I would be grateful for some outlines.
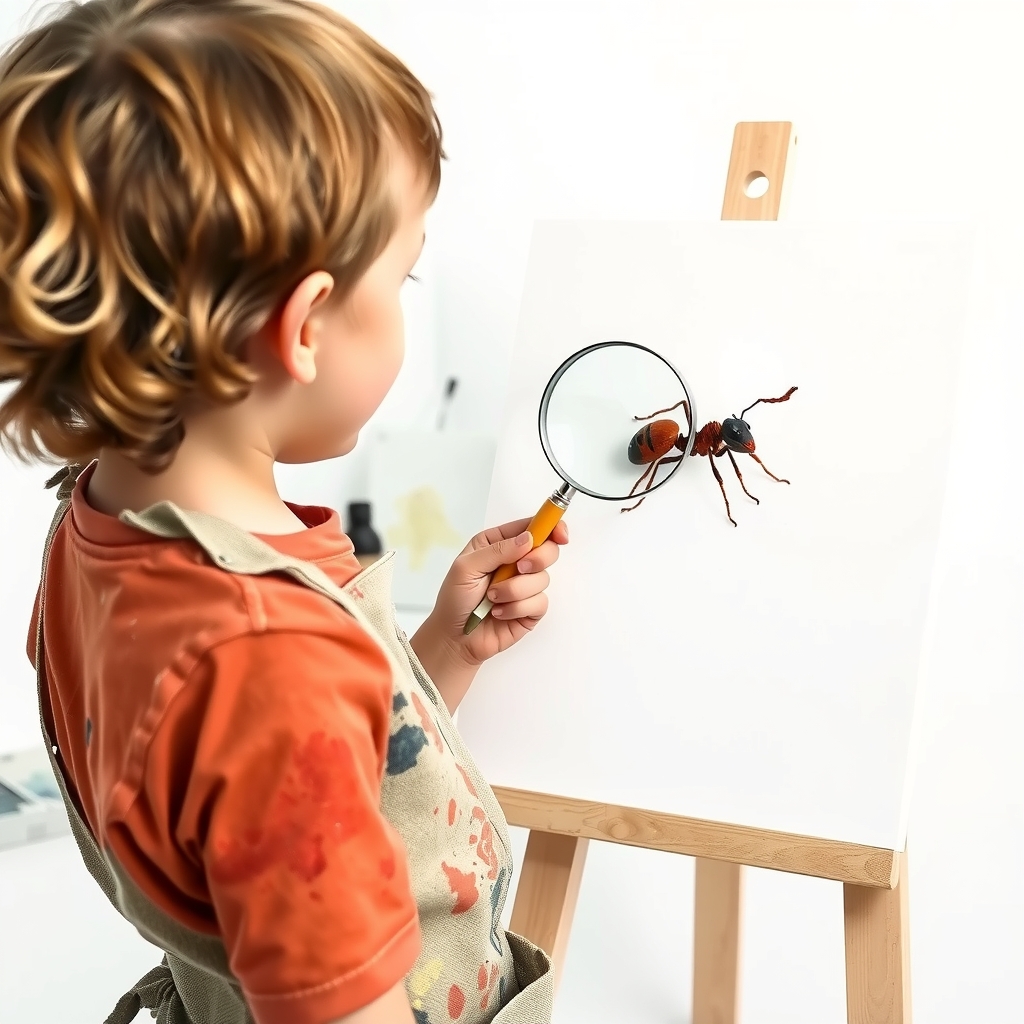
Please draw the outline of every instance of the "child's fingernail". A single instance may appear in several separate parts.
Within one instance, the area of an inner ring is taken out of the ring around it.
[[[517,537],[515,543],[520,546],[526,543],[531,540],[531,535],[529,531],[525,531]]]
[[[500,617],[505,613],[501,607],[496,607],[492,609],[491,613],[493,617]]]
[[[517,563],[518,570],[522,573],[529,573],[533,568],[533,563],[524,559]]]
[[[487,598],[493,602],[497,600],[498,596],[496,589],[491,589],[493,590],[488,591]]]

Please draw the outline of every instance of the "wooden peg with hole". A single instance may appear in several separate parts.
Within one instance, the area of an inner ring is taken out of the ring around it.
[[[778,220],[783,199],[787,167],[795,141],[791,122],[741,122],[736,125],[727,178],[721,220]]]

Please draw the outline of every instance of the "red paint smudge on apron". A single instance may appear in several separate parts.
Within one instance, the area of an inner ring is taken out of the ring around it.
[[[456,766],[464,781],[471,795],[478,799],[478,795],[464,768],[458,764]]]
[[[449,990],[448,999],[448,1013],[451,1020],[456,1020],[461,1016],[465,1006],[465,995],[458,985],[453,984]]]
[[[493,829],[489,821],[485,821],[483,827],[481,836],[476,853],[489,868],[487,876],[489,880],[496,880],[499,865],[493,842]]]
[[[476,874],[464,872],[443,862],[441,867],[447,877],[449,886],[452,892],[456,897],[456,902],[450,913],[454,915],[466,912],[475,904],[479,896],[476,886]]]
[[[471,813],[471,823],[478,821],[483,825],[486,823],[486,815],[481,807],[475,806]],[[474,845],[478,843],[479,836],[476,832],[472,832],[469,837],[469,845]]]
[[[415,709],[420,718],[422,726],[426,734],[432,738],[439,752],[443,752],[443,743],[442,738],[432,717],[429,713],[422,700],[416,692],[412,690],[411,695],[411,699]]]
[[[486,985],[486,989],[481,996],[480,1005],[481,1010],[486,1010],[491,999],[499,974],[499,969],[497,964],[492,964],[490,970],[490,975],[488,979],[486,965],[482,965],[478,973],[478,987],[483,990]]]
[[[301,747],[292,750],[291,767],[266,810],[262,827],[247,829],[240,838],[221,839],[215,843],[208,869],[212,879],[227,884],[248,881],[262,874],[272,866],[280,864],[309,883],[325,870],[327,862],[324,848],[338,845],[366,827],[369,810],[359,797],[358,774],[351,748],[341,739],[328,739],[322,730],[310,735]]]
[[[448,823],[450,827],[454,824],[456,809],[456,802],[454,798],[449,801],[448,812]]]

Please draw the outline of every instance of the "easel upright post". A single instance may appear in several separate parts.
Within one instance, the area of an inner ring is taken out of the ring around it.
[[[909,904],[906,850],[896,855],[892,889],[878,889],[844,883],[844,903],[848,1024],[911,1024],[911,995],[909,949]]]
[[[532,830],[529,835],[526,851],[510,924],[511,930],[528,939],[548,953],[552,960],[556,990],[560,979],[573,917],[576,907],[589,840],[575,836]]]

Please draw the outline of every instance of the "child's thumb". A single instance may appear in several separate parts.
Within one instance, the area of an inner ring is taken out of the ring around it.
[[[525,531],[516,537],[504,539],[472,552],[467,561],[472,572],[487,576],[502,565],[515,563],[533,548],[533,540],[529,531]]]

